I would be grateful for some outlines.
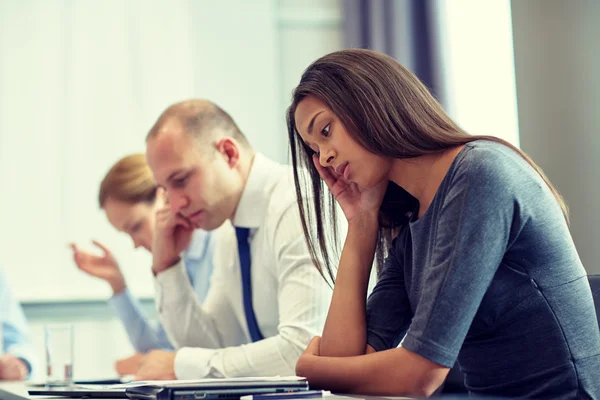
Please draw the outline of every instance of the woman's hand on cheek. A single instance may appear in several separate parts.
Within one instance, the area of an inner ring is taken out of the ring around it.
[[[318,157],[314,154],[313,162],[320,176],[324,181],[330,190],[343,211],[345,216],[349,222],[358,216],[365,213],[370,214],[377,215],[387,188],[388,182],[385,181],[372,188],[365,189],[360,187],[355,183],[347,180],[341,175],[336,173],[332,167],[323,167],[320,163]]]

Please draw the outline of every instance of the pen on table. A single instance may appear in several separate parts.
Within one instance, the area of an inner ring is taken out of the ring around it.
[[[321,398],[332,394],[328,391],[316,390],[307,390],[309,391],[285,392],[272,393],[249,395],[241,396],[239,400],[265,400],[288,399],[298,399],[317,398]]]

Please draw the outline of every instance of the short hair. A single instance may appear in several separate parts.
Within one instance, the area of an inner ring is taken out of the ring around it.
[[[174,104],[167,108],[160,116],[146,137],[146,141],[156,137],[163,130],[166,123],[175,120],[180,122],[186,133],[197,139],[208,140],[224,135],[233,137],[243,145],[249,148],[249,143],[231,116],[224,110],[214,103],[207,100],[199,99],[193,99]]]
[[[145,154],[141,153],[137,153],[123,157],[112,166],[102,181],[100,187],[98,199],[100,208],[103,208],[108,198],[132,204],[143,202],[149,203],[153,203],[156,197],[157,189],[151,170],[146,161]]]

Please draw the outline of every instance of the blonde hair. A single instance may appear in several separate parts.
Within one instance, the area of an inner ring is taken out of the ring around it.
[[[137,153],[123,157],[112,166],[102,181],[100,186],[99,197],[98,196],[100,208],[104,207],[105,203],[108,198],[129,203],[137,203],[142,202],[153,203],[156,197],[157,186],[155,182],[151,171],[146,161],[145,154],[141,153]]]

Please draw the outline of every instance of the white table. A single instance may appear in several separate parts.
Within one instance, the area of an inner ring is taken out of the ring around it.
[[[71,399],[66,397],[48,396],[29,396],[27,382],[8,382],[0,381],[0,389],[26,398],[38,400],[49,399],[62,399],[69,400]],[[123,399],[103,399],[101,400],[125,400]],[[6,400],[0,397],[0,400]]]
[[[8,392],[16,394],[21,396],[28,397],[27,388],[24,382],[10,382],[0,381],[0,389],[1,389]]]
[[[37,396],[29,397],[27,383],[25,382],[6,382],[0,381],[0,389],[23,397],[37,400],[48,399],[62,399],[69,400],[69,398],[64,397],[62,398],[54,396]],[[339,395],[332,395],[324,398],[324,400],[358,400],[362,399],[373,400],[379,400],[383,399],[388,400],[410,400],[415,398],[403,397],[381,397],[373,396],[351,395],[347,396]],[[125,400],[121,398],[122,399],[101,399],[104,400]]]

